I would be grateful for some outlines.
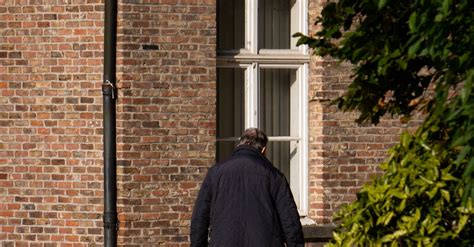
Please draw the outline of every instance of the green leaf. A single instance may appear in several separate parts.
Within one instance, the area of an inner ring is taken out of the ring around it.
[[[444,16],[441,14],[437,14],[435,17],[435,22],[441,22],[442,21]]]
[[[394,212],[388,212],[388,213],[378,218],[376,224],[379,225],[387,225],[390,221],[394,215]]]
[[[394,191],[392,191],[391,194],[395,197],[401,199],[406,199],[409,197],[404,193],[400,191],[396,190]]]
[[[306,36],[301,36],[298,40],[296,46],[302,45],[303,44],[307,44],[310,38],[309,38]]]
[[[394,232],[393,235],[397,238],[398,238],[408,233],[407,232],[406,230],[398,230]]]
[[[416,24],[417,18],[417,14],[418,13],[414,12],[410,15],[408,23],[410,31],[412,32],[416,32],[417,31]]]
[[[465,215],[461,216],[457,225],[456,226],[456,234],[459,234],[464,228],[464,227],[469,219],[469,215]]]
[[[436,187],[432,188],[428,193],[427,191],[427,194],[431,200],[437,193],[438,193],[439,189],[438,187]]]
[[[450,195],[449,191],[442,189],[441,188],[441,192],[442,196],[446,201],[447,202],[449,203],[450,201]]]
[[[445,181],[454,181],[458,179],[456,178],[452,175],[448,173],[443,173],[441,177],[442,180]]]
[[[378,3],[378,10],[380,10],[384,7],[386,6],[387,2],[387,0],[379,0]]]
[[[397,231],[396,231],[392,234],[388,234],[382,237],[382,242],[388,242],[398,238],[406,234],[408,232],[405,230],[399,230]]]
[[[395,236],[392,234],[388,234],[386,235],[381,238],[381,242],[385,243],[391,241],[395,239]]]
[[[409,47],[408,52],[408,56],[411,57],[415,56],[415,55],[419,49],[422,41],[420,38],[419,40],[417,40],[414,44]]]
[[[402,200],[400,204],[398,205],[396,209],[398,212],[403,211],[406,207],[406,200]]]
[[[408,66],[408,62],[404,60],[400,59],[398,61],[397,59],[397,64],[399,65],[402,70],[406,70]]]
[[[411,142],[411,138],[412,139],[409,133],[408,132],[404,132],[402,135],[401,140],[401,144],[402,142],[403,147],[408,148]]]
[[[298,37],[305,36],[303,33],[299,32],[295,33],[291,36],[294,38]]]
[[[452,0],[444,0],[442,6],[442,10],[443,14],[447,16],[449,11],[450,5],[452,4]]]
[[[426,149],[427,151],[431,151],[431,148],[422,141],[420,143],[422,147]]]
[[[421,175],[419,177],[425,182],[430,185],[432,185],[434,182],[428,179]]]
[[[333,231],[333,239],[335,239],[337,243],[342,243],[343,237],[342,239],[341,233],[340,235],[337,231]]]
[[[465,169],[464,174],[463,172],[463,177],[466,178],[471,177],[472,179],[472,175],[474,172],[474,157],[471,157],[471,158],[468,164]]]

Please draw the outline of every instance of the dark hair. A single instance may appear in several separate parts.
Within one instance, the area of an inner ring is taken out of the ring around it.
[[[265,146],[266,146],[268,142],[268,138],[265,133],[261,130],[257,128],[249,128],[245,130],[240,138],[240,142],[239,145],[249,145],[256,148],[260,151],[262,151]]]

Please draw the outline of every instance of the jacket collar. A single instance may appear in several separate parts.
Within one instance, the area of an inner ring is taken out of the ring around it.
[[[247,145],[239,145],[234,151],[232,156],[238,155],[242,155],[249,154],[255,156],[261,157],[266,159],[257,148]]]

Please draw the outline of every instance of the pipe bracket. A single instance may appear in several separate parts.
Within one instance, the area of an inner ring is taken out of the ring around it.
[[[113,100],[114,99],[115,99],[116,92],[116,88],[115,85],[108,80],[107,80],[102,84],[102,88],[103,94],[108,95],[106,94],[111,94]]]
[[[104,228],[107,229],[113,229],[118,230],[118,221],[117,212],[104,212],[103,217]]]

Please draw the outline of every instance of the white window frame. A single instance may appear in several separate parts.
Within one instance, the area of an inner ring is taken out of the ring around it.
[[[298,89],[298,103],[299,107],[297,114],[299,117],[298,121],[299,135],[295,136],[287,136],[269,137],[269,141],[297,141],[298,149],[300,153],[297,167],[291,167],[290,175],[291,173],[290,186],[298,206],[298,211],[301,216],[307,216],[308,214],[308,145],[308,85],[309,63],[310,59],[307,46],[300,46],[295,49],[279,50],[281,49],[262,49],[258,50],[258,0],[245,0],[245,49],[235,50],[218,51],[217,58],[217,67],[240,68],[245,68],[245,104],[244,116],[245,128],[255,127],[259,126],[258,112],[259,102],[259,78],[260,68],[291,69],[296,69],[296,80],[299,84]],[[308,5],[308,0],[297,0],[296,6],[292,11],[292,16],[297,11],[298,17],[297,28],[299,32],[307,33],[308,29],[307,19],[308,11],[307,7]],[[218,138],[217,141],[234,141],[239,138]],[[293,45],[296,40],[290,41]]]

